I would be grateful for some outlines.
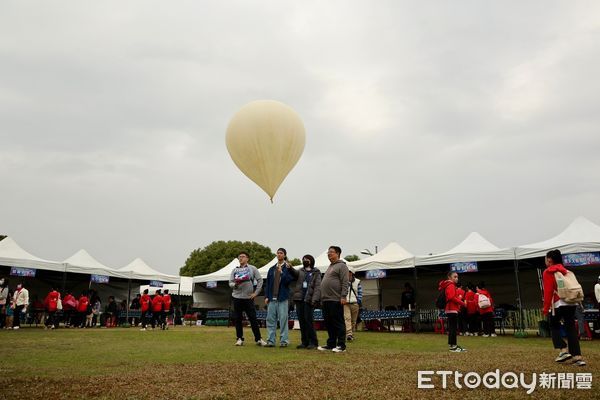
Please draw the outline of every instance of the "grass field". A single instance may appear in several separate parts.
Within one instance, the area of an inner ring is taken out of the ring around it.
[[[446,370],[484,373],[492,371],[527,373],[527,381],[531,381],[531,373],[569,373],[592,372],[594,380],[600,378],[600,346],[598,341],[582,342],[582,351],[589,365],[583,368],[553,362],[555,354],[549,339],[534,338],[516,339],[511,336],[492,338],[459,338],[459,343],[469,350],[465,353],[448,353],[445,336],[437,334],[419,334],[358,332],[356,341],[349,344],[347,353],[339,354],[294,349],[300,336],[298,331],[291,332],[292,346],[287,348],[260,348],[252,343],[250,330],[246,329],[247,345],[236,348],[234,328],[214,327],[179,327],[171,330],[142,332],[132,328],[45,331],[41,329],[27,328],[16,331],[0,331],[0,347],[3,355],[0,367],[0,399],[66,399],[85,398],[118,399],[409,399],[447,398],[478,399],[516,398],[585,399],[600,398],[600,382],[592,382],[592,390],[536,389],[531,397],[522,389],[456,389],[452,383],[449,389],[441,389],[441,377],[433,378],[436,389],[417,389],[417,370]],[[319,339],[324,341],[327,333],[319,331]]]

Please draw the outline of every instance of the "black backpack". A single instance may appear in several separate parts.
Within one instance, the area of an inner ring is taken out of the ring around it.
[[[446,299],[445,288],[444,288],[440,290],[440,293],[435,303],[437,309],[445,309],[446,305]]]

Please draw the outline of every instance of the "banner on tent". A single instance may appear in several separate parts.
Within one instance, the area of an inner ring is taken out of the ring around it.
[[[109,283],[109,276],[101,275],[91,274],[90,279],[91,282],[94,283],[104,284]]]
[[[35,277],[36,273],[36,269],[31,268],[27,268],[11,267],[10,275],[12,276],[27,277]]]
[[[158,281],[152,280],[154,281],[150,281],[149,284],[150,287],[163,287],[163,283],[164,282]]]
[[[210,281],[206,282],[206,287],[209,289],[216,288],[217,286],[217,282],[215,281]]]
[[[600,264],[600,252],[588,252],[586,253],[581,253],[563,254],[563,265],[569,267],[579,266],[594,265]]]
[[[458,262],[456,263],[451,263],[450,266],[452,272],[462,273],[477,272],[478,272],[478,263],[476,262]]]
[[[374,270],[370,270],[366,271],[365,276],[366,280],[377,279],[381,279],[386,278],[387,274],[386,270],[380,269],[376,269]]]

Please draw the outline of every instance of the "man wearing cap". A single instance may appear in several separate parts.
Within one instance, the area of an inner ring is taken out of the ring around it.
[[[353,335],[356,330],[356,324],[360,307],[362,304],[362,287],[360,283],[360,280],[355,277],[355,271],[353,267],[349,266],[348,268],[349,284],[349,289],[346,298],[347,302],[344,306],[344,316],[346,332],[346,341],[353,341],[354,337]]]

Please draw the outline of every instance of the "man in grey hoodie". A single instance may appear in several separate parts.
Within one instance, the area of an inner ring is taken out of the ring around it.
[[[348,268],[344,260],[341,260],[341,248],[337,246],[330,246],[328,250],[328,258],[331,263],[324,275],[321,284],[321,300],[323,316],[328,333],[327,345],[317,347],[321,351],[332,351],[337,353],[346,352],[346,336],[343,307],[347,301],[349,282],[349,273]]]
[[[240,252],[238,258],[240,266],[235,268],[230,274],[229,285],[232,289],[233,305],[237,340],[235,346],[242,346],[244,342],[242,322],[243,318],[243,312],[245,312],[247,317],[250,322],[256,344],[260,346],[266,345],[266,341],[262,340],[256,314],[254,299],[260,292],[263,284],[262,278],[256,267],[248,264],[249,256],[248,252]],[[256,281],[256,287],[254,286]]]

